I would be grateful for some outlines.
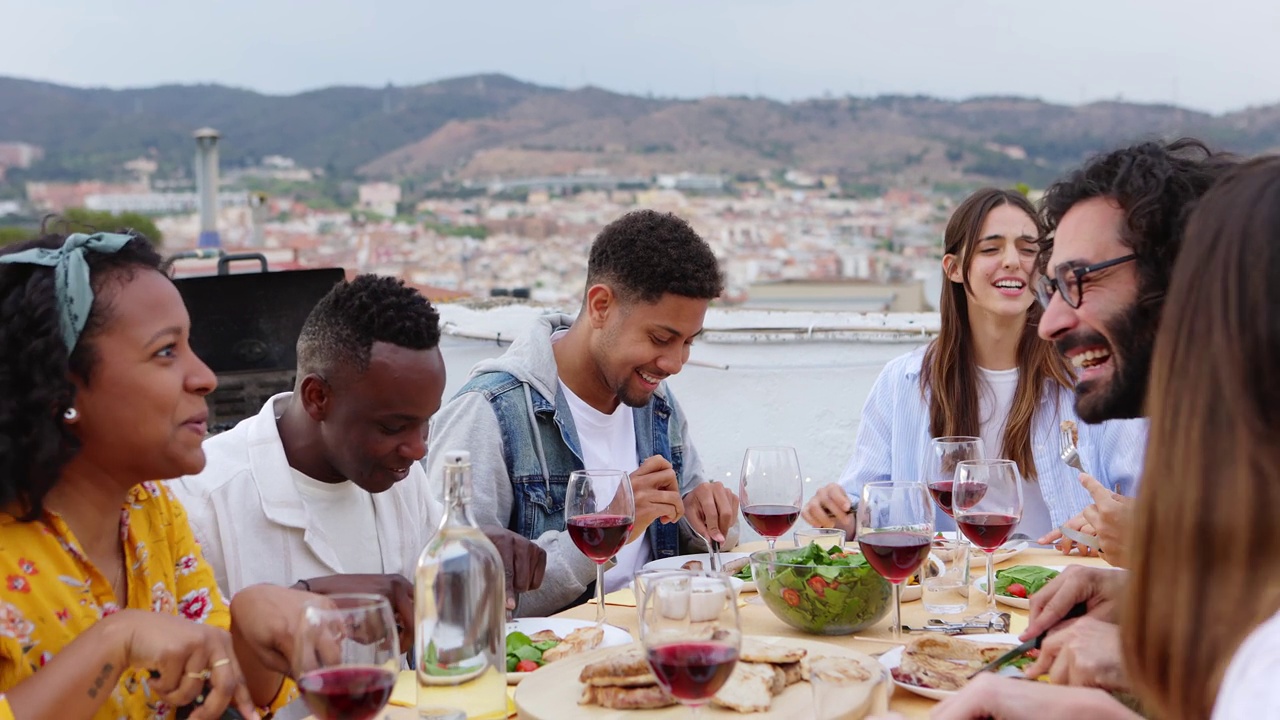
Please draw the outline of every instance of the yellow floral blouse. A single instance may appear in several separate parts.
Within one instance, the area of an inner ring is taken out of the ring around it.
[[[41,521],[22,523],[0,512],[0,692],[13,687],[46,665],[60,650],[97,621],[120,610],[109,580],[90,563],[77,541],[59,515],[48,510]],[[144,483],[133,488],[122,511],[121,534],[127,565],[127,608],[173,614],[229,630],[230,610],[195,540],[181,504],[160,483]],[[127,670],[93,720],[144,720],[172,718],[176,710],[152,695],[145,668]],[[282,707],[290,698],[291,684],[286,682],[271,709]],[[7,703],[0,694],[0,720],[13,717]]]

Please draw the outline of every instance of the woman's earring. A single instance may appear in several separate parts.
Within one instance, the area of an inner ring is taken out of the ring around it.
[[[78,410],[74,407],[69,407],[64,413],[64,419],[68,422],[73,422],[77,420],[79,416]]]

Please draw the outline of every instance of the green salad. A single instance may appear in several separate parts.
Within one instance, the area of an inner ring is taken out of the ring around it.
[[[526,634],[516,631],[508,634],[506,638],[506,663],[508,672],[516,672],[521,662],[533,663],[539,667],[543,665],[543,653],[559,644],[560,640],[550,640],[535,642]],[[536,668],[527,665],[519,671],[528,671]]]
[[[997,571],[995,575],[995,593],[1007,597],[1014,597],[1026,599],[1038,592],[1046,584],[1057,576],[1060,572],[1042,566],[1022,565],[1012,567]]]
[[[853,632],[878,620],[888,608],[890,585],[869,566],[862,555],[839,547],[823,548],[814,543],[805,548],[777,553],[775,563],[761,562],[755,574],[757,589],[775,615],[792,626],[812,632],[835,634]]]
[[[731,576],[746,582],[750,582],[754,580],[750,563],[748,563]]]

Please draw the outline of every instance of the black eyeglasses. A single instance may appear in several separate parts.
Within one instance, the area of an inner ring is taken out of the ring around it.
[[[1084,279],[1088,274],[1134,260],[1138,257],[1134,253],[1087,266],[1059,265],[1055,270],[1055,277],[1051,278],[1042,274],[1037,277],[1033,286],[1037,299],[1046,310],[1055,292],[1060,293],[1070,307],[1077,309],[1081,306]]]

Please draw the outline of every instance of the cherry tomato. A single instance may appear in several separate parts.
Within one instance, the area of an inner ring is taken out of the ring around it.
[[[1010,596],[1026,599],[1028,595],[1026,588],[1020,583],[1011,583],[1006,590]]]
[[[536,670],[540,667],[535,661],[526,659],[518,662],[515,667],[515,672],[531,672]]]

